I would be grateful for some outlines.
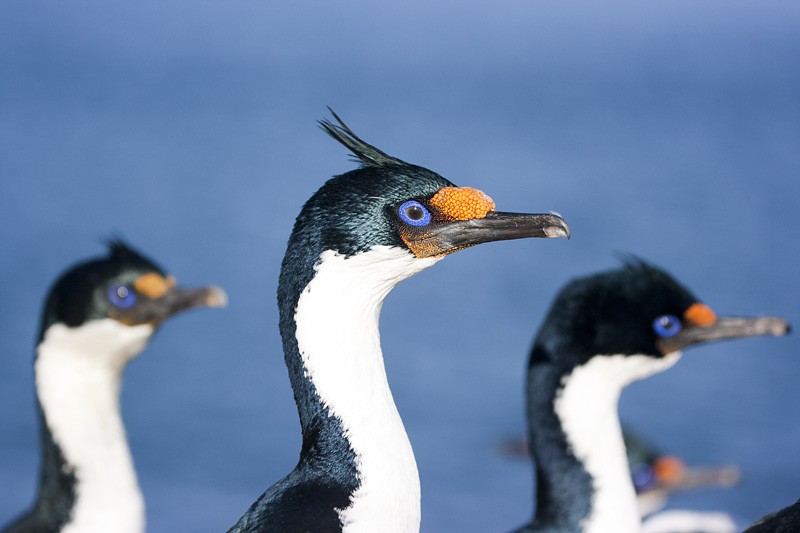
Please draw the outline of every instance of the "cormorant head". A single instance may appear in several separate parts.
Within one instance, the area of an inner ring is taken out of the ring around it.
[[[83,262],[71,268],[61,275],[50,290],[44,309],[41,332],[41,337],[53,324],[62,324],[69,328],[76,328],[91,321],[109,319],[126,326],[149,325],[156,327],[165,319],[184,310],[203,306],[218,307],[226,304],[225,292],[216,287],[205,287],[197,289],[185,289],[177,286],[174,277],[168,276],[162,268],[120,240],[116,239],[109,242],[108,256]]]
[[[433,171],[397,159],[366,143],[356,135],[331,111],[338,124],[325,120],[320,121],[321,128],[349,149],[362,167],[330,179],[305,204],[296,222],[292,242],[320,251],[331,250],[346,256],[367,251],[376,246],[401,247],[418,258],[437,258],[482,242],[529,237],[554,237],[569,236],[569,229],[562,217],[552,214],[517,214],[496,212],[493,200],[475,188],[458,187]]]
[[[546,360],[567,362],[567,366],[577,366],[596,355],[644,355],[660,358],[696,344],[726,339],[762,335],[783,335],[789,331],[788,322],[776,317],[740,318],[718,317],[712,309],[665,271],[637,258],[630,257],[622,268],[572,281],[559,292],[537,336],[531,360],[531,365]]]

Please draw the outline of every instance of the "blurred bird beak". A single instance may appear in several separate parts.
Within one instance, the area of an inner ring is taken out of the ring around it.
[[[766,335],[781,336],[788,334],[791,330],[789,323],[780,317],[763,316],[754,318],[744,317],[719,317],[713,324],[705,326],[691,326],[685,328],[672,337],[662,338],[657,341],[657,346],[664,354],[680,350],[686,347],[698,344],[718,341],[722,340]]]
[[[175,286],[171,288],[161,297],[150,302],[148,311],[151,316],[150,322],[159,323],[165,319],[184,311],[201,307],[223,307],[227,305],[227,295],[220,287],[212,286],[190,289]]]

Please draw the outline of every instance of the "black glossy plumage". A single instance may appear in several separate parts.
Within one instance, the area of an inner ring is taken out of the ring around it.
[[[406,163],[387,155],[358,138],[344,124],[334,125],[327,121],[321,121],[322,128],[353,152],[354,156],[363,163],[362,167],[330,179],[306,202],[296,220],[282,264],[278,287],[279,323],[286,363],[300,418],[303,442],[299,462],[291,473],[266,491],[229,531],[238,532],[341,531],[337,510],[348,507],[350,496],[358,487],[354,453],[343,433],[341,423],[322,403],[312,383],[305,375],[297,344],[294,315],[301,293],[313,278],[322,253],[331,249],[347,257],[379,245],[407,248],[399,235],[398,205],[409,199],[426,200],[451,182],[427,169]]]
[[[656,346],[657,337],[652,328],[653,320],[660,315],[671,314],[680,317],[687,308],[698,300],[692,293],[666,272],[641,260],[630,258],[622,268],[574,280],[567,285],[558,293],[537,335],[529,362],[530,367],[546,362],[568,369],[584,363],[597,354],[646,354],[660,357],[661,353]]]
[[[2,529],[2,533],[29,533],[58,532],[66,525],[75,502],[76,479],[73,470],[67,466],[60,447],[54,443],[50,432],[46,425],[43,413],[39,405],[39,414],[41,433],[41,457],[40,474],[37,499],[32,508]]]
[[[591,511],[592,479],[579,460],[573,455],[554,409],[554,400],[563,388],[563,377],[598,354],[645,354],[662,357],[656,346],[657,337],[652,328],[653,319],[664,314],[680,315],[697,300],[688,290],[663,270],[631,257],[622,268],[572,281],[559,292],[537,334],[529,360],[526,388],[530,453],[535,462],[536,496],[534,521],[518,530],[530,532],[578,532],[580,523]]]
[[[785,508],[770,514],[760,519],[750,527],[743,533],[797,533],[800,529],[800,499],[793,504]]]
[[[569,450],[567,439],[553,408],[554,399],[562,387],[563,369],[554,365],[541,365],[528,374],[526,386],[528,391],[527,416],[529,427],[529,447],[535,470],[536,491],[535,514],[534,521],[516,530],[520,532],[578,532],[580,521],[587,517],[591,508],[592,479],[579,460]]]
[[[110,306],[106,293],[107,289],[112,284],[129,284],[144,273],[154,272],[165,276],[163,269],[121,240],[113,239],[108,242],[109,253],[106,257],[90,260],[74,266],[59,277],[49,291],[43,312],[38,339],[39,343],[47,329],[55,323],[61,323],[69,327],[76,327],[90,320],[107,317]]]
[[[106,296],[106,290],[112,283],[125,284],[130,283],[145,272],[156,272],[163,275],[161,268],[118,238],[108,242],[109,252],[106,257],[90,260],[71,267],[58,278],[49,291],[43,310],[37,344],[41,343],[48,328],[58,323],[71,327],[76,327],[90,320],[107,317],[110,304]],[[5,527],[2,533],[32,533],[58,531],[68,522],[71,510],[75,502],[76,479],[73,471],[66,463],[61,449],[54,441],[40,404],[37,399],[40,424],[41,444],[41,462],[37,498],[33,508]]]

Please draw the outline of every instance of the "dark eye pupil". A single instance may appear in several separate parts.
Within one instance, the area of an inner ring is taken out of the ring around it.
[[[666,315],[662,315],[656,318],[653,323],[653,328],[656,334],[660,337],[670,337],[678,333],[683,328],[680,319],[674,315],[668,314]]]
[[[427,209],[422,204],[415,200],[410,200],[400,205],[397,212],[401,221],[406,224],[417,227],[427,226],[431,221],[431,216]]]
[[[117,285],[109,288],[108,291],[107,296],[112,305],[118,308],[125,309],[132,307],[136,302],[137,298],[136,293],[132,291],[130,287],[125,285]]]
[[[406,208],[406,214],[408,218],[415,221],[420,221],[424,216],[424,212],[419,206],[413,205]]]

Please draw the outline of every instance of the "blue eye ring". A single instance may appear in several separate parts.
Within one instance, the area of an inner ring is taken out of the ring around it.
[[[637,492],[657,485],[652,465],[646,463],[642,463],[631,467],[631,477],[635,488]]]
[[[107,296],[111,304],[120,309],[127,309],[133,306],[137,300],[137,296],[134,290],[129,285],[113,285],[108,289]]]
[[[415,200],[409,200],[400,205],[398,209],[398,214],[401,220],[408,225],[420,227],[429,225],[431,219],[431,215],[428,209],[419,202]]]
[[[653,330],[659,337],[664,338],[671,337],[680,332],[682,328],[682,324],[680,320],[677,316],[670,314],[666,314],[657,317],[653,322]]]

